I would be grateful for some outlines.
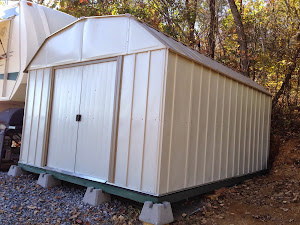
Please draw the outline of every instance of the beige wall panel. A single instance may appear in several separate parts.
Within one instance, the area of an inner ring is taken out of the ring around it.
[[[237,176],[242,174],[241,171],[242,165],[241,167],[242,156],[241,158],[241,153],[242,147],[241,149],[242,137],[242,119],[243,99],[243,90],[244,85],[238,84],[237,83],[236,102],[236,128],[235,136],[236,134],[235,141],[235,146],[236,150],[235,155],[235,163],[233,176]]]
[[[40,110],[41,102],[43,87],[43,70],[37,70],[36,76],[35,93],[35,94],[33,106],[32,112],[33,110],[32,116],[31,133],[29,141],[29,148],[28,163],[31,164],[35,164],[36,150],[37,138],[39,130],[39,122]]]
[[[232,81],[226,77],[225,81],[224,98],[224,110],[223,114],[222,133],[222,146],[223,144],[222,153],[221,172],[220,178],[223,179],[227,178],[228,171],[228,167],[229,147],[229,130],[230,110],[230,100],[231,100],[230,96],[232,84]]]
[[[172,152],[172,133],[173,129],[174,105],[174,90],[176,82],[176,67],[178,56],[172,53],[169,53],[168,58],[168,62],[166,79],[165,96],[163,123],[164,124],[163,129],[163,137],[161,157],[160,174],[160,185],[159,192],[160,194],[168,192],[169,185],[168,180],[170,168],[170,159]]]
[[[43,80],[43,86],[41,103],[39,119],[39,124],[36,149],[35,165],[38,166],[43,166],[42,163],[43,151],[45,151],[45,147],[44,149],[46,139],[47,119],[48,119],[49,105],[50,86],[51,78],[51,69],[47,68],[48,69],[44,69]]]
[[[208,98],[209,85],[208,85],[210,81],[210,74],[208,69],[203,67],[202,77],[201,84],[201,91],[200,112],[199,130],[198,145],[197,164],[196,184],[200,184],[204,183],[205,161],[206,155],[207,137],[208,119],[207,121],[208,115],[208,109],[207,111],[208,103],[209,99]]]
[[[255,168],[254,168],[257,172],[257,170],[261,170],[261,162],[262,158],[260,153],[261,151],[261,144],[260,146],[261,140],[262,126],[261,109],[262,111],[261,104],[261,100],[262,94],[258,92],[257,99],[257,108],[256,112],[257,114],[256,119],[257,117],[256,124],[256,142],[255,153],[256,161]]]
[[[156,190],[158,169],[158,160],[160,144],[160,122],[162,95],[163,76],[165,67],[165,50],[151,52],[151,60],[150,64],[149,77],[147,107],[145,137],[143,160],[142,179],[141,190],[152,193],[155,193]]]
[[[226,78],[222,76],[219,76],[218,86],[217,97],[216,121],[216,129],[215,146],[214,163],[214,167],[213,180],[218,180],[220,179],[221,169],[221,165],[223,161],[222,157],[223,143],[223,138],[222,140],[223,132],[222,126],[223,124],[224,104],[224,96],[225,84]]]
[[[251,131],[250,129],[251,135],[250,140],[249,157],[249,173],[253,172],[254,160],[255,143],[255,139],[256,119],[256,110],[257,92],[252,89],[251,90],[252,94],[251,109]]]
[[[263,161],[263,168],[265,169],[267,168],[268,160],[269,149],[270,139],[270,131],[271,113],[271,109],[272,101],[271,97],[267,96],[263,96],[265,97],[265,120],[264,124],[265,136],[264,140]]]
[[[207,123],[208,121],[207,134],[207,143],[205,159],[205,171],[204,175],[205,177],[204,181],[209,182],[213,181],[215,153],[215,145],[216,131],[217,101],[219,76],[216,72],[210,71],[209,75],[210,77],[209,82],[207,85],[209,86],[209,90],[207,94],[208,96],[208,108],[206,109],[208,112]]]
[[[256,92],[256,99],[255,106],[256,104],[255,117],[255,128],[254,135],[255,133],[254,148],[254,156],[253,171],[257,171],[258,170],[259,158],[258,156],[259,146],[260,126],[260,116],[259,114],[261,110],[260,107],[260,93],[258,92]]]
[[[236,129],[237,113],[237,87],[238,83],[234,81],[233,80],[231,85],[230,102],[230,113],[229,132],[229,140],[228,147],[229,145],[228,152],[228,164],[227,177],[232,177],[234,173],[235,167],[237,167],[238,161],[235,157],[237,154],[237,149],[235,145],[235,140],[237,137]]]
[[[189,126],[189,105],[188,105],[190,98],[190,84],[192,76],[191,75],[191,67],[192,63],[184,58],[178,58],[176,66],[176,73],[181,75],[176,77],[176,81],[174,93],[174,111],[173,120],[172,143],[172,153],[170,159],[169,191],[172,191],[180,189],[184,187],[185,174],[186,152],[187,135]]]
[[[249,173],[250,155],[249,148],[250,150],[251,140],[251,129],[252,105],[252,93],[253,93],[252,89],[247,87],[247,98],[246,102],[247,106],[247,111],[245,119],[246,120],[246,124],[245,129],[246,129],[245,138],[245,158],[244,169],[244,173]]]
[[[200,86],[201,88],[202,67],[196,64],[193,64],[193,79],[191,80],[192,86],[190,110],[190,122],[189,139],[187,163],[186,175],[186,182],[185,186],[188,187],[195,185],[195,179],[197,171],[196,172],[197,166],[198,143],[199,131],[199,121],[200,97],[201,91]]]
[[[242,175],[243,173],[244,175],[246,166],[245,167],[246,161],[246,141],[247,137],[246,134],[247,129],[246,129],[248,118],[247,120],[248,97],[248,91],[249,89],[244,87],[243,85],[242,96],[242,104],[241,123],[241,138],[240,147],[241,151],[240,158],[240,170]]]
[[[115,184],[122,186],[127,186],[127,173],[129,154],[130,141],[131,127],[132,100],[134,91],[135,64],[135,55],[129,55],[124,57],[123,62],[123,71],[121,79],[121,89],[119,115],[118,133],[117,148],[116,156],[115,173]]]
[[[259,151],[259,159],[260,157],[259,165],[259,169],[263,169],[263,159],[264,153],[263,155],[264,149],[264,141],[265,143],[264,135],[265,131],[264,129],[265,123],[264,125],[265,117],[265,97],[262,93],[261,95],[261,99],[260,110],[261,108],[260,115],[260,134]]]
[[[27,93],[27,99],[25,117],[23,132],[22,137],[22,147],[21,160],[19,161],[23,162],[28,163],[29,147],[30,143],[31,131],[33,112],[33,110],[35,95],[35,83],[36,71],[34,70],[29,73],[28,83],[27,81],[28,88]]]
[[[135,75],[134,88],[134,94],[133,98],[131,130],[130,143],[129,157],[128,168],[128,187],[135,189],[140,189],[142,168],[143,158],[144,138],[145,124],[145,119],[147,102],[147,98],[148,82],[147,76],[149,69],[149,59],[150,55],[148,52],[146,53],[137,54],[136,63]]]

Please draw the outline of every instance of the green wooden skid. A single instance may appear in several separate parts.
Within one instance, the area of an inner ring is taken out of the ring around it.
[[[146,201],[151,201],[154,203],[160,203],[166,201],[173,203],[179,201],[210,192],[219,188],[224,187],[232,186],[243,181],[247,179],[253,178],[255,176],[263,175],[267,174],[269,170],[265,170],[259,171],[255,173],[249,174],[239,177],[235,177],[212,183],[181,191],[165,195],[159,196],[154,196],[145,194],[122,188],[107,184],[89,180],[69,175],[64,174],[57,172],[20,163],[18,164],[22,169],[30,172],[39,174],[42,173],[47,173],[52,175],[56,178],[64,181],[87,187],[93,187],[98,189],[102,189],[103,191],[108,193],[114,195],[129,199],[134,201],[143,203]]]

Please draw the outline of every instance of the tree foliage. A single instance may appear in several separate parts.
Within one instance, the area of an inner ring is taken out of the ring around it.
[[[254,80],[268,89],[273,95],[273,109],[290,110],[299,109],[300,95],[299,91],[300,81],[300,70],[299,55],[300,37],[299,33],[300,19],[300,0],[234,0],[240,16],[247,42],[245,51],[245,46],[241,46],[239,39],[235,18],[231,12],[229,3],[233,0],[51,0],[47,5],[77,17],[86,16],[112,15],[129,13],[178,40],[183,42],[198,51],[240,72],[244,72],[242,54],[246,53],[249,67],[248,75]]]

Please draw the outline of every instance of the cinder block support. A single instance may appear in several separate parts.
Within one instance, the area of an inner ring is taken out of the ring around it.
[[[105,193],[100,189],[95,189],[92,187],[88,187],[85,193],[83,200],[83,202],[89,204],[93,206],[96,206],[105,202],[111,201],[111,197],[110,194],[106,193]]]
[[[21,167],[14,165],[12,165],[9,170],[8,173],[9,176],[17,177],[16,176],[24,175],[28,174],[28,172],[23,170]]]
[[[158,204],[153,204],[152,202],[148,201],[146,201],[143,206],[141,214],[139,218],[142,222],[149,224],[160,225],[168,224],[174,221],[171,205],[169,202],[165,202]]]
[[[55,179],[52,175],[44,173],[40,174],[40,175],[38,179],[37,184],[45,188],[47,188],[57,186],[61,184],[61,181],[57,179]]]

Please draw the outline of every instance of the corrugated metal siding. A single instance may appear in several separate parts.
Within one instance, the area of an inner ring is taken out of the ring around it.
[[[163,194],[228,178],[255,172],[262,169],[266,169],[269,144],[270,118],[270,107],[271,97],[256,90],[219,74],[212,70],[197,64],[179,55],[170,52],[168,59],[168,68],[166,81],[163,132],[159,194]]]
[[[157,182],[158,161],[160,141],[160,120],[163,89],[162,83],[164,74],[165,58],[166,54],[165,50],[152,51],[131,55],[124,56],[123,67],[122,82],[120,100],[119,123],[116,155],[115,174],[115,178],[114,183],[120,186],[148,193],[155,194]]]
[[[49,108],[50,83],[51,71],[50,69],[44,69],[36,70],[30,71],[28,80],[26,109],[24,117],[25,117],[23,132],[22,143],[22,148],[20,160],[21,162],[29,164],[38,166],[42,166],[43,160],[44,155],[43,154],[44,146],[46,138],[46,133],[47,119]]]

